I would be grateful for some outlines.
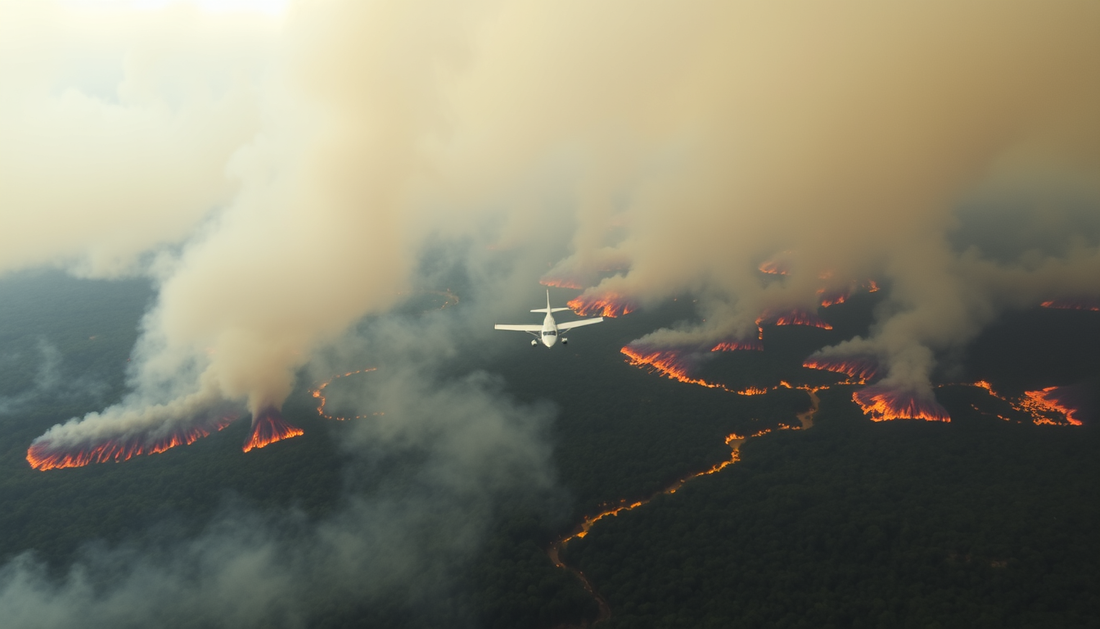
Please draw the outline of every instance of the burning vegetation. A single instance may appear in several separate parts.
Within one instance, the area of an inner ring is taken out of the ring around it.
[[[539,283],[545,286],[578,290],[582,290],[586,288],[577,278],[551,277],[543,277]]]
[[[1051,300],[1042,302],[1041,306],[1045,308],[1058,309],[1086,310],[1089,311],[1100,311],[1100,299],[1077,298],[1079,299],[1067,299]]]
[[[322,383],[312,392],[312,396],[320,401],[317,407],[318,414],[323,418],[332,420],[343,421],[354,418],[355,419],[366,417],[365,415],[357,415],[353,417],[335,416],[326,413],[325,408],[327,400],[324,394],[325,389],[336,380],[341,378],[377,371],[376,367],[370,367],[337,375]],[[382,415],[378,412],[370,414],[373,416]]]
[[[252,423],[252,432],[242,448],[245,453],[255,449],[262,448],[279,441],[295,437],[304,434],[303,430],[286,422],[282,417],[280,411],[272,406],[256,414]]]
[[[627,356],[630,365],[646,368],[650,371],[680,382],[699,385],[710,388],[726,388],[722,385],[708,382],[698,378],[693,378],[690,374],[691,364],[690,353],[685,351],[672,349],[664,350],[649,349],[636,344],[623,347],[620,351]]]
[[[93,463],[122,462],[135,456],[161,453],[171,448],[192,443],[224,428],[234,421],[234,417],[219,418],[205,425],[192,426],[178,430],[159,438],[140,435],[107,440],[97,445],[88,445],[77,447],[57,445],[48,440],[37,441],[29,447],[26,458],[31,467],[43,471],[53,469],[80,467]]]
[[[803,309],[793,309],[788,311],[780,312],[765,311],[756,321],[758,326],[766,324],[770,324],[779,326],[788,325],[799,325],[815,327],[827,330],[833,330],[832,326],[815,314]]]
[[[865,384],[878,375],[879,369],[878,361],[869,357],[833,357],[818,356],[807,358],[803,363],[803,367],[829,371],[846,375],[851,383]]]
[[[928,421],[950,422],[950,415],[933,397],[920,395],[911,391],[898,390],[877,386],[870,386],[853,394],[853,399],[872,421],[885,421],[899,419],[918,419]]]
[[[778,275],[785,276],[790,274],[790,261],[785,256],[791,253],[787,252],[782,256],[765,261],[758,266],[758,270],[762,273],[770,275]]]
[[[763,351],[763,342],[759,339],[752,339],[747,341],[727,341],[719,343],[710,349],[711,352],[720,352],[745,350],[758,351]]]
[[[628,314],[636,310],[636,305],[622,296],[614,293],[605,293],[601,295],[581,295],[566,303],[579,316],[599,316],[614,318]]]

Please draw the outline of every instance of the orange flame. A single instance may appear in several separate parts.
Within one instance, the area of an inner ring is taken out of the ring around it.
[[[303,430],[286,422],[282,417],[280,412],[274,408],[268,408],[258,413],[254,418],[252,424],[252,433],[242,448],[245,453],[255,449],[262,448],[278,441],[295,437],[304,434]]]
[[[327,400],[324,395],[324,390],[333,382],[337,379],[354,375],[376,371],[376,367],[370,367],[337,375],[322,383],[312,392],[312,396],[320,401],[317,411],[320,416],[326,419],[341,421],[347,420],[352,418],[340,416],[333,416],[325,413],[324,410]],[[370,416],[379,416],[385,414],[380,412],[375,412]],[[355,419],[367,417],[366,415],[355,415]]]
[[[177,431],[163,438],[148,441],[146,436],[138,436],[122,439],[112,439],[98,445],[71,450],[56,448],[48,441],[39,441],[32,444],[28,450],[26,458],[32,468],[40,470],[58,469],[84,466],[93,463],[101,463],[110,461],[121,462],[139,455],[148,455],[160,453],[177,446],[188,445],[228,426],[236,417],[224,417],[207,426],[195,426]]]
[[[819,356],[807,358],[802,367],[830,371],[847,375],[849,379],[856,379],[860,384],[864,384],[877,375],[879,368],[877,361],[873,359],[865,357],[832,358]]]
[[[815,327],[827,330],[833,329],[832,326],[823,320],[817,315],[802,309],[796,309],[776,314],[766,310],[756,321],[757,325],[769,323],[780,326],[785,325],[802,325]]]
[[[635,306],[620,295],[613,293],[606,293],[602,295],[582,295],[567,302],[567,306],[580,316],[599,316],[614,318],[628,314],[636,310]]]
[[[1084,423],[1079,415],[1082,411],[1077,405],[1077,394],[1069,387],[1050,387],[1037,391],[1025,391],[1022,397],[1010,399],[995,392],[990,383],[984,380],[973,383],[971,385],[987,390],[990,395],[1008,403],[1013,409],[1029,416],[1033,423],[1039,425],[1066,425],[1080,426]],[[983,414],[995,416],[1003,420],[1009,420],[1009,418],[973,407]]]
[[[769,260],[761,264],[758,268],[759,271],[766,274],[777,275],[789,275],[789,266],[786,262],[775,260]]]
[[[844,303],[850,295],[850,291],[841,291],[826,293],[823,290],[818,292],[821,296],[821,307],[828,307]]]
[[[870,293],[876,292],[881,289],[874,280],[868,280],[862,284],[862,287],[866,289]]]
[[[762,395],[767,393],[771,390],[767,388],[755,387],[749,387],[735,392],[739,394],[747,396]]]
[[[603,511],[595,515],[585,517],[578,530],[559,542],[559,547],[563,546],[573,539],[585,537],[593,525],[601,519],[634,509],[648,503],[656,496],[674,494],[685,484],[689,481],[700,476],[715,474],[730,465],[740,461],[739,449],[741,444],[745,441],[745,437],[731,433],[726,437],[725,442],[732,449],[730,458],[719,463],[704,471],[697,472],[678,480],[668,487],[645,499],[628,503],[623,502],[616,506]]]
[[[853,399],[873,421],[884,421],[898,419],[921,419],[927,421],[935,421],[950,422],[950,417],[946,410],[933,399],[918,396],[912,392],[886,389],[882,387],[869,387],[853,394]]]
[[[1058,309],[1068,309],[1094,311],[1100,311],[1100,304],[1096,300],[1084,299],[1075,299],[1071,300],[1051,300],[1042,302],[1041,306],[1045,308]]]
[[[712,352],[718,352],[744,350],[764,351],[763,345],[759,338],[747,341],[727,341],[719,343],[709,350]]]
[[[544,278],[539,281],[539,283],[545,286],[570,289],[581,290],[585,288],[580,282],[565,278]]]
[[[712,383],[696,378],[692,378],[689,374],[690,364],[683,352],[675,350],[644,350],[635,346],[625,346],[619,351],[627,356],[630,365],[648,368],[652,372],[656,372],[671,379],[686,383],[699,385],[710,388],[720,388],[725,389],[724,385]]]
[[[1082,419],[1076,415],[1080,410],[1071,404],[1065,387],[1049,387],[1038,391],[1025,391],[1026,400],[1023,402],[1024,408],[1033,407],[1035,411],[1045,411],[1063,415],[1070,424],[1076,426],[1083,425]],[[1036,423],[1049,423],[1035,419]],[[1032,412],[1034,418],[1038,413]]]

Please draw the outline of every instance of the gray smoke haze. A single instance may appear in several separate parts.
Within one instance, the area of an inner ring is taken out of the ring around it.
[[[614,294],[644,305],[695,292],[706,321],[695,328],[658,331],[643,340],[659,347],[751,337],[761,312],[816,307],[819,293],[873,278],[888,288],[887,304],[872,335],[826,352],[872,354],[887,364],[889,383],[925,389],[936,352],[965,342],[1000,310],[1066,294],[1100,294],[1100,248],[1067,222],[1046,217],[1100,212],[1100,84],[1099,9],[1083,3],[878,6],[858,2],[799,9],[751,4],[626,2],[451,5],[427,2],[303,2],[269,25],[227,24],[182,5],[157,16],[111,20],[111,45],[126,52],[115,103],[72,87],[58,91],[71,50],[108,46],[101,30],[58,17],[64,10],[5,8],[20,32],[46,31],[33,77],[20,70],[11,81],[29,95],[6,120],[5,159],[18,166],[3,206],[15,226],[5,268],[53,262],[84,272],[117,273],[144,258],[161,281],[159,302],[146,321],[132,395],[120,405],[56,428],[42,437],[54,444],[79,444],[111,432],[128,436],[173,417],[197,416],[221,399],[256,410],[282,404],[300,367],[363,315],[392,307],[407,286],[415,255],[433,238],[460,239],[490,223],[498,226],[497,250],[522,250],[549,232],[572,226],[572,253],[547,274],[577,282],[601,281],[589,294]],[[1012,260],[988,256],[962,232],[993,232],[1023,215],[1050,226]],[[789,259],[790,273],[778,281],[763,282],[756,266],[780,254]],[[959,207],[980,198],[987,209],[980,223],[960,220]],[[572,213],[548,221],[542,207],[552,198],[566,199]],[[110,124],[117,117],[137,140],[120,142]],[[51,175],[72,185],[44,186]]]
[[[161,626],[184,627],[305,627],[323,611],[346,610],[350,604],[392,610],[429,609],[461,582],[454,573],[476,552],[499,499],[520,495],[536,504],[544,503],[552,488],[546,432],[552,411],[549,407],[520,405],[501,394],[496,378],[480,372],[458,379],[440,380],[411,360],[371,372],[361,388],[347,387],[344,402],[360,408],[384,408],[384,415],[351,424],[341,440],[349,480],[343,507],[316,523],[293,511],[263,515],[231,505],[194,538],[173,538],[171,529],[113,547],[90,546],[60,581],[28,553],[0,569],[0,609],[6,625],[32,628]],[[416,333],[405,324],[389,322],[356,338],[386,356],[413,349]],[[427,324],[429,339],[446,336],[443,319]],[[380,472],[396,465],[402,472]],[[391,336],[404,328],[403,338]]]
[[[422,375],[424,359],[460,352],[453,329],[393,330],[405,344],[344,336],[363,317],[385,312],[428,283],[414,272],[424,250],[463,242],[479,300],[457,327],[474,340],[489,331],[491,297],[505,310],[542,274],[591,285],[591,295],[614,294],[644,305],[692,292],[706,322],[648,335],[643,342],[670,347],[753,337],[762,311],[817,307],[820,293],[875,278],[888,294],[872,332],[823,353],[873,355],[887,366],[886,385],[926,392],[937,353],[963,344],[1001,311],[1063,296],[1100,296],[1100,6],[1083,2],[924,4],[844,2],[799,7],[768,3],[626,1],[531,3],[337,0],[293,3],[280,18],[211,15],[184,3],[149,12],[0,0],[0,272],[50,264],[96,278],[145,273],[158,281],[158,300],[145,319],[130,373],[131,392],[120,404],[52,428],[39,439],[63,448],[175,430],[227,408],[255,411],[284,403],[302,369],[319,377],[360,350],[387,365],[362,401],[366,408],[386,407],[385,421],[361,433],[361,446],[428,448],[424,483],[490,498],[523,457],[539,458],[538,424],[546,409],[515,409],[480,376],[463,385]],[[291,626],[305,613],[281,596],[292,587],[284,576],[334,560],[330,573],[305,573],[320,583],[336,583],[390,545],[417,554],[394,530],[431,517],[425,492],[349,508],[340,520],[312,529],[289,551],[273,526],[240,543],[241,553],[207,554],[241,539],[233,520],[163,561],[132,559],[130,576],[102,593],[81,577],[128,562],[125,549],[90,559],[59,587],[25,564],[7,568],[1,602],[15,613],[67,614],[109,625],[185,606],[233,615],[233,602],[249,596]],[[764,282],[757,266],[781,255],[790,274]],[[355,528],[378,513],[377,540]],[[479,517],[476,500],[445,512]],[[535,465],[525,484],[547,483]],[[352,566],[335,561],[346,544]]]

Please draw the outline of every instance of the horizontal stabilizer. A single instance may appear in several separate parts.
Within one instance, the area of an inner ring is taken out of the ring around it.
[[[570,308],[564,307],[558,308],[551,308],[548,310],[547,308],[537,309],[532,309],[531,312],[536,313],[558,312],[571,310]]]

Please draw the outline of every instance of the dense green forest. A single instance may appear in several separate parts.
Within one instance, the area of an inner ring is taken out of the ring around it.
[[[1099,626],[1100,554],[1093,532],[1098,523],[1097,429],[1016,424],[981,413],[986,400],[967,387],[939,389],[938,395],[953,415],[953,423],[868,422],[851,402],[851,388],[839,386],[820,393],[822,402],[811,431],[776,431],[745,443],[739,463],[634,510],[599,522],[586,537],[569,543],[563,557],[584,572],[612,608],[608,627],[849,626]],[[229,504],[263,513],[290,510],[321,522],[353,491],[370,493],[371,486],[349,488],[347,463],[336,445],[350,424],[320,419],[305,381],[283,408],[288,420],[305,429],[306,435],[247,454],[240,452],[248,427],[245,420],[192,445],[120,463],[38,473],[23,460],[29,443],[51,425],[108,405],[123,396],[126,362],[153,294],[146,282],[100,282],[37,272],[0,281],[0,489],[0,560],[31,550],[60,576],[88,544],[192,536]],[[656,328],[695,315],[687,298],[577,333],[569,345],[549,351],[527,349],[525,339],[504,335],[492,350],[472,350],[441,368],[445,378],[480,370],[501,375],[505,393],[523,402],[551,401],[556,409],[550,435],[557,488],[547,495],[502,495],[475,553],[451,559],[452,585],[427,605],[348,600],[319,603],[310,624],[319,627],[551,627],[583,624],[597,617],[597,604],[571,573],[554,567],[545,553],[550,544],[604,505],[650,497],[674,481],[730,458],[725,436],[796,424],[795,414],[810,407],[806,392],[788,389],[751,397],[675,382],[626,364],[618,348]],[[944,360],[944,383],[986,378],[1007,390],[1087,382],[1099,374],[1100,321],[1094,313],[1037,310],[1008,314],[976,340],[966,354]],[[802,359],[817,348],[866,331],[878,299],[865,295],[822,312],[835,329],[766,328],[766,352],[737,352],[700,359],[698,373],[733,387],[838,382],[834,375],[801,368]],[[395,463],[380,471],[399,487],[406,468]],[[357,386],[351,377],[331,386]]]

